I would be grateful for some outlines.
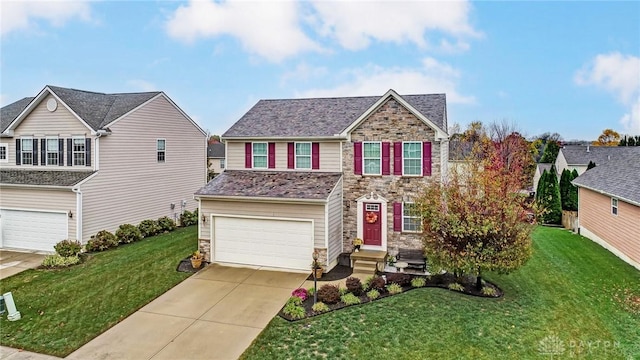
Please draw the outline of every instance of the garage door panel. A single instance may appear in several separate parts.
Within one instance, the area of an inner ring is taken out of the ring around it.
[[[308,269],[311,257],[313,240],[312,221],[279,220],[246,218],[214,217],[213,245],[214,261],[298,269]]]
[[[54,251],[53,246],[58,242],[68,238],[68,222],[66,213],[60,213],[18,210],[10,210],[2,209],[0,213],[2,244],[3,247],[8,247],[44,251]]]

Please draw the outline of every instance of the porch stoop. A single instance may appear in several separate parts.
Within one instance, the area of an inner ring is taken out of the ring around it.
[[[351,260],[351,264],[354,273],[369,275],[375,275],[376,271],[383,271],[384,269],[385,260],[387,253],[386,251],[364,250],[360,250],[362,251],[352,253],[350,256]]]

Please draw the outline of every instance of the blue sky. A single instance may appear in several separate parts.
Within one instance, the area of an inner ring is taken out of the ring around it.
[[[213,134],[221,134],[260,99],[281,98],[383,95],[390,87],[402,94],[447,93],[449,123],[458,123],[464,128],[470,121],[512,121],[527,137],[547,132],[558,132],[566,139],[594,139],[607,127],[622,133],[640,134],[640,2],[540,2],[455,2],[273,1],[251,2],[96,1],[86,2],[56,1],[4,1],[0,2],[0,102],[3,106],[26,96],[34,96],[47,84],[100,92],[164,91],[188,114]]]

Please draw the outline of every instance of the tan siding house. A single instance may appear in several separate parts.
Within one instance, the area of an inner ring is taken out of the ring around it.
[[[446,175],[448,160],[448,141],[445,98],[443,94],[402,96],[391,90],[382,96],[343,98],[261,100],[222,136],[226,146],[227,169],[196,193],[202,216],[199,226],[200,247],[209,261],[308,270],[312,253],[317,252],[327,271],[337,265],[340,254],[352,251],[352,241],[356,236],[364,239],[363,249],[385,253],[389,249],[422,247],[414,222],[402,213],[411,206],[422,185]]]
[[[119,225],[126,223],[136,224],[145,219],[156,219],[165,215],[176,219],[183,210],[195,210],[198,206],[192,195],[193,189],[201,187],[205,180],[206,134],[162,92],[126,94],[104,94],[47,86],[34,98],[28,98],[2,108],[2,137],[0,143],[6,144],[9,161],[0,164],[0,185],[3,195],[0,199],[2,213],[2,246],[48,251],[53,251],[53,244],[65,238],[86,241],[99,230],[115,231]],[[62,230],[55,236],[46,236],[38,229],[13,230],[12,224],[38,216],[45,216],[43,222],[55,227],[62,222],[61,218],[39,213],[46,211],[65,212],[66,234]]]
[[[613,160],[589,170],[572,182],[579,187],[579,203],[578,207],[579,229],[581,234],[606,248],[614,254],[633,266],[640,269],[640,175],[640,147],[617,160]]]

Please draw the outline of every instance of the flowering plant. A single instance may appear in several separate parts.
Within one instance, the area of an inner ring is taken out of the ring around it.
[[[309,295],[308,291],[304,288],[298,288],[294,290],[291,295],[299,298],[303,301],[306,300]]]

